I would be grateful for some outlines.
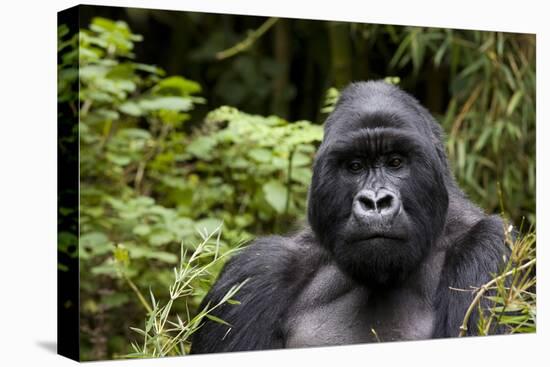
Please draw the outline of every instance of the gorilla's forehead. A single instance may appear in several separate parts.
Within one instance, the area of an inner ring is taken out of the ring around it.
[[[354,130],[362,128],[370,128],[385,127],[412,130],[423,134],[430,134],[430,128],[420,110],[416,107],[418,103],[411,96],[397,88],[382,82],[368,82],[364,83],[356,83],[345,89],[334,112],[327,122],[327,134],[333,131],[338,135],[345,131]]]
[[[370,129],[381,128],[385,127],[422,132],[426,132],[426,127],[424,121],[415,111],[400,103],[396,103],[384,105],[362,104],[357,103],[350,106],[341,106],[340,113],[334,115],[336,119],[333,123],[335,131],[340,132],[367,128]]]

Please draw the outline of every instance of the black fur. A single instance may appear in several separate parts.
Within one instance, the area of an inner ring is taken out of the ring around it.
[[[241,304],[226,304],[212,313],[232,326],[205,320],[193,339],[192,353],[220,352],[368,342],[376,340],[402,340],[457,336],[465,313],[473,297],[471,292],[460,292],[449,288],[469,289],[486,283],[502,264],[503,257],[508,251],[504,243],[504,225],[498,216],[488,216],[469,201],[458,187],[451,173],[443,145],[441,127],[415,99],[398,88],[382,82],[362,82],[353,84],[344,90],[336,107],[325,123],[325,136],[316,156],[308,204],[308,227],[293,236],[261,238],[228,262],[215,285],[203,302],[203,306],[218,302],[233,285],[248,280],[235,297]],[[468,334],[475,332],[478,315],[474,313],[470,319]],[[377,336],[373,338],[371,329],[375,329]]]

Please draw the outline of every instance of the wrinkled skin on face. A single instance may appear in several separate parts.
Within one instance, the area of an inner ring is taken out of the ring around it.
[[[448,169],[438,126],[427,121],[418,104],[409,96],[394,88],[381,85],[376,94],[360,93],[349,87],[341,98],[335,110],[326,123],[324,140],[317,154],[310,192],[308,213],[309,221],[321,244],[331,252],[343,271],[358,281],[373,287],[387,286],[401,281],[420,264],[443,229],[448,203],[446,180]]]

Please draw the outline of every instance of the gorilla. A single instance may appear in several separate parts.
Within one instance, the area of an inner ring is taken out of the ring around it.
[[[382,341],[396,341],[458,336],[466,312],[473,298],[473,293],[456,289],[470,290],[483,285],[501,268],[508,253],[503,222],[498,216],[488,215],[468,200],[457,184],[451,172],[442,140],[442,129],[427,110],[414,98],[397,87],[380,81],[355,82],[345,89],[324,126],[324,138],[316,155],[308,201],[308,226],[293,235],[259,238],[227,263],[201,306],[217,304],[231,287],[247,280],[234,298],[239,302],[226,303],[213,311],[213,315],[223,320],[226,324],[205,319],[193,337],[191,353],[204,353],[336,345]],[[476,310],[469,319],[466,334],[474,336],[479,315]]]

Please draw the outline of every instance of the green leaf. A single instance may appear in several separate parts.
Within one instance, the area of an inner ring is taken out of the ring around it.
[[[107,68],[103,66],[99,65],[86,65],[88,66],[84,66],[79,69],[79,75],[82,79],[87,80],[96,78],[101,77],[105,75],[107,71]]]
[[[128,128],[121,130],[118,135],[133,140],[146,140],[151,138],[151,133],[148,131],[143,129],[135,128]]]
[[[292,166],[297,167],[309,165],[311,163],[311,159],[308,155],[298,152],[297,152],[293,155],[292,160]]]
[[[206,314],[205,316],[209,319],[217,323],[219,323],[227,326],[231,326],[230,324],[223,320],[217,317],[210,314]]]
[[[464,78],[473,73],[485,65],[486,61],[487,60],[483,57],[472,63],[467,67],[461,71],[458,77],[459,78]]]
[[[90,29],[93,30],[97,32],[103,32],[107,31],[112,32],[116,30],[117,26],[115,22],[109,19],[101,17],[94,17],[91,22]]]
[[[129,115],[137,117],[142,115],[143,113],[142,109],[141,109],[137,103],[131,101],[123,103],[119,107],[120,111]]]
[[[513,112],[523,96],[523,91],[519,90],[515,92],[511,98],[507,107],[506,113],[509,117]]]
[[[172,241],[173,237],[171,233],[162,229],[155,229],[151,234],[149,237],[149,243],[154,246],[160,246],[168,243]]]
[[[475,152],[479,152],[484,146],[492,132],[492,130],[490,129],[484,129],[479,137],[476,142],[473,149]]]
[[[400,77],[394,76],[389,76],[384,78],[384,82],[388,84],[397,85],[400,83]]]
[[[139,70],[162,76],[165,74],[164,70],[156,66],[138,63],[133,64],[136,70]]]
[[[120,117],[119,116],[118,112],[112,110],[106,109],[99,109],[94,111],[94,115],[95,113],[99,119],[104,120],[116,120]]]
[[[151,231],[151,227],[149,225],[145,224],[139,224],[133,228],[133,233],[140,236],[144,236],[148,235]]]
[[[303,185],[307,186],[311,182],[312,172],[310,168],[308,167],[301,167],[299,168],[294,168],[292,171],[292,180],[300,183]]]
[[[192,100],[188,97],[175,97],[171,96],[169,97],[159,97],[144,99],[138,102],[140,107],[146,110],[152,111],[163,110],[184,111],[188,111],[192,109],[193,105]]]
[[[262,163],[266,163],[270,161],[273,155],[271,150],[270,150],[263,148],[257,148],[249,151],[248,154],[251,158],[258,162]]]
[[[240,228],[244,228],[254,223],[254,218],[251,214],[247,213],[246,213],[242,215],[234,215],[233,219],[236,225]]]
[[[285,186],[279,181],[272,180],[263,185],[263,190],[264,196],[266,200],[277,213],[281,214],[284,212],[286,204],[287,190]]]
[[[116,154],[110,153],[106,153],[106,158],[111,162],[115,164],[115,165],[124,166],[128,165],[131,161],[131,158],[128,156],[124,156]]]
[[[114,265],[114,264],[110,263],[107,263],[92,267],[91,272],[92,274],[97,275],[109,275],[113,277],[116,277],[118,273],[117,274],[117,270]]]
[[[92,233],[83,234],[80,239],[80,243],[81,249],[85,251],[80,254],[84,257],[86,254],[90,254],[94,256],[102,255],[108,253],[112,250],[113,246],[112,242],[108,238],[104,233],[100,232],[90,232]]]
[[[190,143],[186,148],[187,152],[188,152],[201,159],[206,160],[210,158],[210,154],[216,144],[216,139],[210,136],[203,136],[197,138]]]
[[[163,79],[153,88],[153,93],[161,95],[189,96],[188,95],[201,92],[201,86],[196,82],[192,81],[180,76],[174,76]]]
[[[154,251],[145,257],[150,258],[158,260],[167,263],[173,264],[178,262],[178,257],[174,254],[162,251]]]
[[[134,72],[134,68],[133,64],[129,63],[122,63],[124,64],[119,64],[113,67],[106,75],[106,77],[113,79],[131,79],[135,76]]]

